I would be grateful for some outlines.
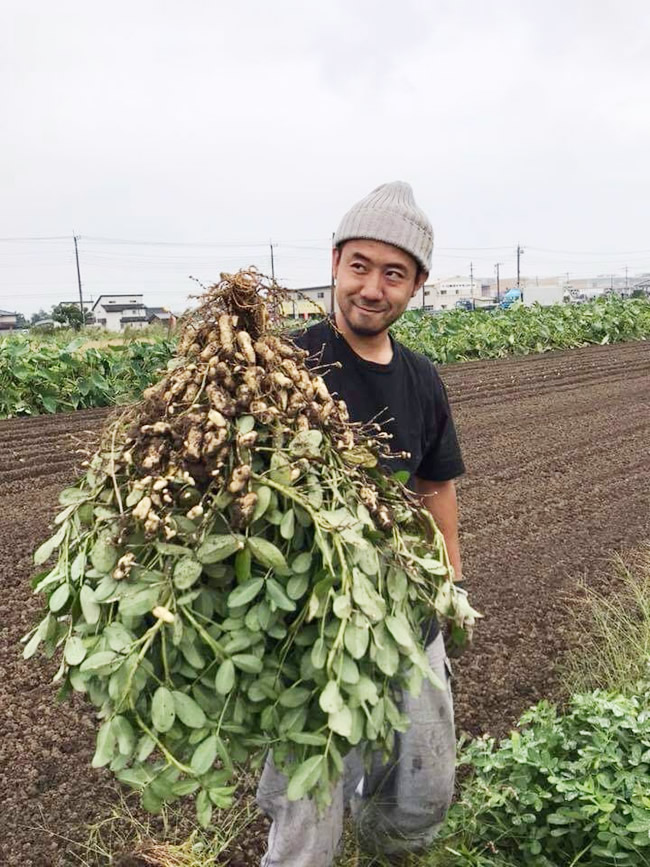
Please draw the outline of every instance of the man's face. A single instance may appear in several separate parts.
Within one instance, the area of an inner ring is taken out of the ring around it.
[[[351,331],[360,336],[375,336],[384,331],[402,315],[410,300],[426,281],[427,272],[418,272],[417,263],[409,254],[392,245],[372,240],[351,240],[344,243],[341,250],[333,249],[333,273],[336,280],[336,297],[341,314]]]

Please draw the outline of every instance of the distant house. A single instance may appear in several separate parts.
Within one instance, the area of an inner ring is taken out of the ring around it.
[[[291,317],[306,318],[319,317],[332,311],[332,302],[331,285],[287,290],[290,300],[285,301],[282,306],[284,315]]]
[[[92,314],[97,325],[110,331],[118,332],[130,328],[141,329],[148,325],[147,309],[144,304],[142,294],[101,294],[94,303],[92,309]]]
[[[166,326],[169,330],[173,330],[176,325],[177,317],[170,311],[166,308],[162,307],[147,307],[146,312],[148,324],[160,324]]]
[[[10,331],[16,329],[17,325],[17,317],[16,313],[11,312],[0,309],[0,331]]]

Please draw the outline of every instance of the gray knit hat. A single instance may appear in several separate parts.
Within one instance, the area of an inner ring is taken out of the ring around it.
[[[334,237],[335,246],[352,239],[363,239],[374,240],[390,244],[400,248],[408,253],[429,273],[433,246],[433,229],[427,216],[416,204],[411,186],[405,182],[395,181],[380,186],[352,207],[344,216]]]

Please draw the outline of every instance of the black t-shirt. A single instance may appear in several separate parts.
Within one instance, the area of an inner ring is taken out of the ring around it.
[[[328,366],[338,362],[342,366],[326,368],[323,376],[330,392],[346,402],[351,421],[365,423],[376,420],[391,435],[390,446],[392,452],[410,452],[410,458],[392,458],[384,464],[388,472],[406,470],[413,476],[432,481],[446,481],[464,474],[464,465],[445,388],[432,363],[424,356],[409,349],[391,338],[394,358],[386,365],[364,360],[354,352],[344,338],[327,319],[292,337],[297,345],[310,352],[308,363]]]

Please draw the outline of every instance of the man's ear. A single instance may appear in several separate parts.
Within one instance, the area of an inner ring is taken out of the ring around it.
[[[335,280],[336,279],[338,268],[340,261],[341,255],[340,251],[338,247],[334,247],[332,250],[332,274]]]
[[[415,282],[413,291],[411,297],[414,297],[420,290],[427,281],[429,275],[429,271],[419,270]]]

